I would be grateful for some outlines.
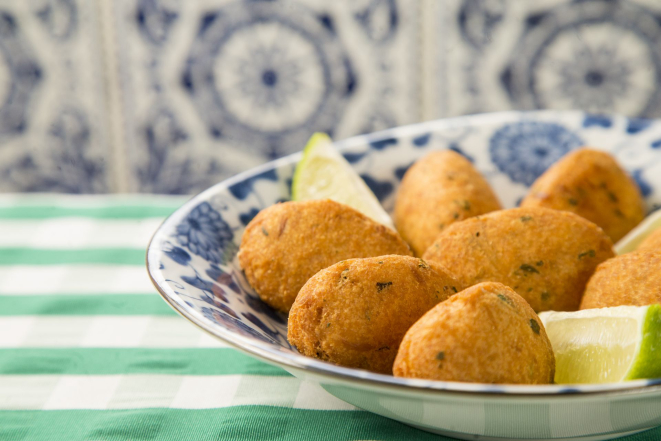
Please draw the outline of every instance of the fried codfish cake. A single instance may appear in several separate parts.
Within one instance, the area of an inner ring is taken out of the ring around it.
[[[661,251],[661,227],[650,234],[650,235],[646,237],[643,241],[636,249],[636,251],[649,250],[656,250]]]
[[[450,381],[490,383],[529,384],[547,384],[553,382],[555,370],[555,360],[551,344],[541,321],[525,300],[508,287],[498,283],[487,282],[470,287],[430,310],[409,329],[402,342],[394,364],[393,371],[395,376]]]
[[[301,290],[290,312],[288,326],[288,340],[303,354],[343,366],[363,369],[391,375],[393,362],[402,338],[411,325],[433,306],[459,291],[462,287],[441,267],[418,258],[395,255],[343,261],[321,271],[309,280]]]
[[[487,281],[500,282],[512,288],[528,302],[536,312],[548,310],[571,311],[578,309],[585,286],[598,264],[613,256],[612,242],[601,228],[573,213],[537,207],[504,210],[473,218],[451,225],[440,235],[424,255],[425,260],[437,262],[449,270],[463,286],[468,286]]]
[[[320,270],[342,260],[391,254],[412,255],[408,245],[392,230],[372,220],[349,206],[329,200],[311,200],[313,201],[279,203],[263,210],[249,223],[243,235],[238,258],[248,281],[263,301],[277,309],[285,312],[289,310],[299,291],[308,279]]]
[[[551,167],[535,181],[528,194],[521,203],[521,207],[544,207],[573,212],[600,226],[615,243],[642,221],[645,215],[645,204],[639,189],[634,181],[609,153],[586,148],[569,153]]]
[[[624,254],[608,260],[597,267],[596,271],[588,283],[579,309],[587,309],[627,305],[642,306],[661,303],[661,250],[651,250],[647,249]]]
[[[431,153],[418,161],[406,172],[397,195],[394,216],[395,223],[404,240],[410,244],[416,255],[422,255],[442,230],[455,222],[474,216],[501,209],[500,203],[488,183],[466,158],[450,150]]]

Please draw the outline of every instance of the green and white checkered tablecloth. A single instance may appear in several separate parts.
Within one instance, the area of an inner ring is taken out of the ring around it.
[[[145,196],[46,196],[0,195],[0,441],[29,440],[239,440],[444,439],[355,408],[335,398],[313,384],[302,382],[280,369],[254,360],[214,339],[175,314],[158,295],[147,277],[144,261],[146,244],[162,220],[184,202],[184,198]],[[645,441],[661,438],[661,428],[630,438]]]

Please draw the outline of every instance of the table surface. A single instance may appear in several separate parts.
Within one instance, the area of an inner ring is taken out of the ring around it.
[[[246,356],[204,333],[174,313],[151,286],[143,261],[148,241],[162,220],[186,200],[180,197],[142,196],[88,196],[4,195],[0,197],[0,440],[221,440],[424,439],[436,440],[445,439],[355,408],[335,398],[317,386],[296,379],[284,371]],[[661,439],[661,428],[627,438],[633,440]]]

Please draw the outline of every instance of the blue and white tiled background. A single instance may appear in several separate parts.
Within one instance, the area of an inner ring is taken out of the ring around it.
[[[498,110],[547,108],[562,109],[578,108],[593,112],[615,112],[636,117],[661,117],[661,2],[654,0],[332,0],[0,0],[0,191],[145,192],[187,194],[273,158],[300,150],[312,131],[328,131],[337,139],[388,127],[441,117]]]

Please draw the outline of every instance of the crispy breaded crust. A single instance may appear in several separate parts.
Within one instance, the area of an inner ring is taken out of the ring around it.
[[[433,308],[412,326],[403,339],[393,367],[394,376],[450,381],[492,383],[529,384],[548,384],[554,380],[555,360],[551,345],[541,321],[525,300],[508,287],[498,283],[481,283],[465,290]]]
[[[535,181],[528,194],[522,202],[520,207],[544,207],[573,212],[600,226],[615,243],[642,221],[645,215],[645,204],[639,189],[634,181],[609,153],[586,148],[568,153]]]
[[[625,254],[610,259],[598,266],[587,286],[579,309],[587,309],[618,306],[625,305],[642,306],[661,303],[661,250],[652,250],[648,249]]]
[[[466,158],[450,150],[431,153],[418,161],[406,172],[397,195],[394,218],[398,230],[404,239],[410,244],[416,255],[422,255],[442,230],[452,224],[470,217],[501,209],[501,205],[488,183]]]
[[[462,285],[467,286],[489,281],[502,283],[512,288],[528,302],[536,312],[548,310],[571,311],[578,309],[585,286],[597,265],[614,255],[611,241],[601,228],[573,213],[537,207],[504,210],[473,218],[451,225],[436,240],[424,255],[425,260],[438,262],[452,273]]]
[[[645,238],[641,244],[637,247],[635,251],[654,250],[661,251],[661,229],[656,229],[658,230],[653,231],[649,236]]]
[[[289,310],[300,289],[308,279],[320,270],[344,259],[394,254],[412,255],[408,245],[392,230],[374,221],[348,206],[329,200],[316,200],[312,201],[280,203],[262,210],[248,225],[243,235],[238,258],[250,284],[264,301],[275,308],[285,312]]]
[[[392,365],[402,338],[411,325],[436,304],[446,299],[461,289],[453,278],[441,267],[418,258],[391,255],[364,259],[354,259],[341,262],[321,271],[309,280],[301,290],[290,312],[288,326],[288,339],[302,354],[334,363],[342,366],[365,369],[386,374],[392,374]]]

